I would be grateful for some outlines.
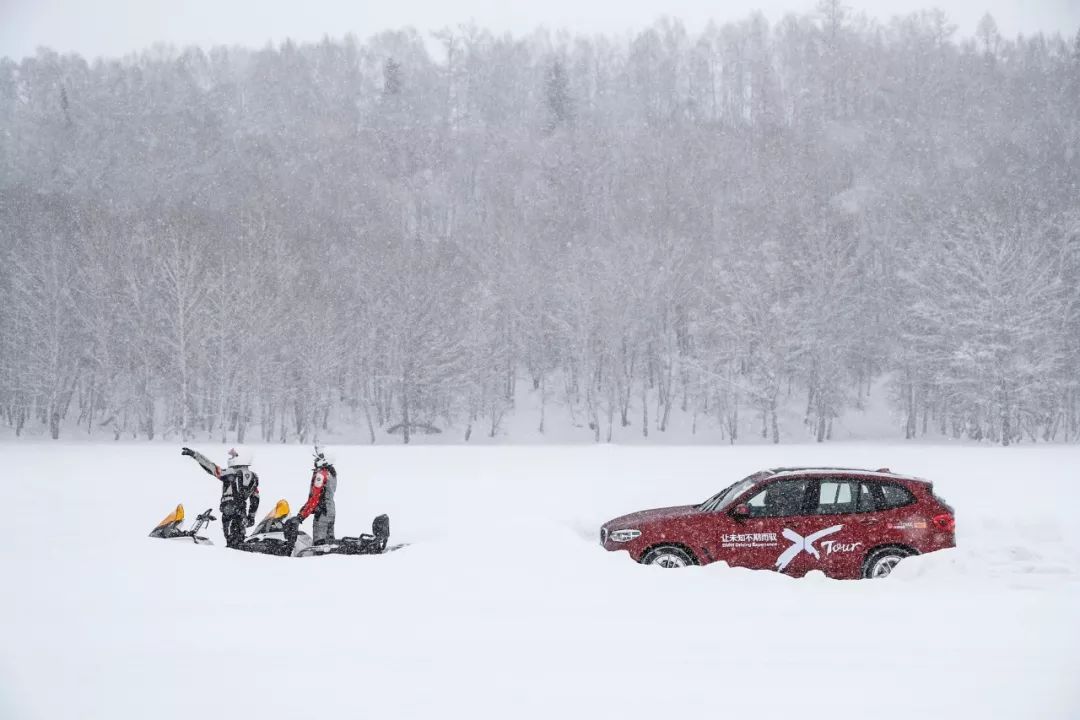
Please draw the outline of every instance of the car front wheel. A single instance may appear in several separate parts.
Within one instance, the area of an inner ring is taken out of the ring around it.
[[[666,545],[651,549],[641,558],[641,563],[645,565],[655,565],[665,568],[675,568],[684,567],[695,564],[694,558],[685,550],[676,546]]]
[[[886,547],[877,549],[868,555],[863,566],[863,577],[867,579],[886,578],[901,560],[914,554],[912,551],[898,547]]]

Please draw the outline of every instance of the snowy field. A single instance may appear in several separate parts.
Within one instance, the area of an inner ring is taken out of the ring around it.
[[[0,554],[0,718],[156,718],[650,718],[1080,718],[1080,447],[963,447],[865,443],[767,447],[339,447],[338,534],[357,534],[379,512],[391,514],[392,540],[413,545],[381,557],[276,558],[226,551],[218,522],[209,529],[215,548],[148,539],[150,529],[181,500],[190,516],[217,504],[217,484],[171,444],[58,444],[43,442],[0,444],[5,474],[0,496],[11,533]],[[599,523],[630,510],[697,501],[755,469],[796,463],[884,467],[928,477],[957,512],[958,549],[907,560],[887,580],[847,582],[812,576],[801,580],[718,565],[672,572],[635,565],[623,553],[606,553],[596,542]],[[310,450],[299,446],[254,446],[265,512],[281,496],[296,507],[306,496]],[[221,461],[223,447],[194,445]]]

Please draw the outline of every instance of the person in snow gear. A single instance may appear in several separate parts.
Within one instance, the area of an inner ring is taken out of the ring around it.
[[[337,475],[332,456],[326,449],[315,446],[314,463],[308,498],[306,502],[289,522],[287,537],[295,535],[301,523],[310,515],[314,515],[313,530],[313,541],[316,546],[334,542],[334,526],[336,515],[334,496],[336,491]]]
[[[221,468],[200,453],[184,446],[181,454],[195,459],[204,470],[222,482],[222,492],[220,506],[222,526],[227,548],[239,548],[245,540],[245,528],[254,525],[256,512],[259,506],[259,478],[250,468],[252,461],[252,453],[244,448],[228,450],[227,468]]]

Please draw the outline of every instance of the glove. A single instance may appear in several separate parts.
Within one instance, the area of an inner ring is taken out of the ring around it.
[[[195,452],[191,449],[186,447],[183,447],[181,452],[182,456],[187,456],[194,457]]]
[[[255,523],[255,517],[251,515],[248,515],[245,520],[245,524],[248,528],[252,527]]]
[[[286,524],[291,526],[294,528],[298,528],[303,521],[299,516],[295,516],[288,518],[285,522]]]

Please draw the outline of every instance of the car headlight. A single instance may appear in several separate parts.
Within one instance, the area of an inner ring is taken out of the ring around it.
[[[623,529],[610,532],[609,539],[615,542],[627,542],[641,536],[641,531],[636,529]]]

